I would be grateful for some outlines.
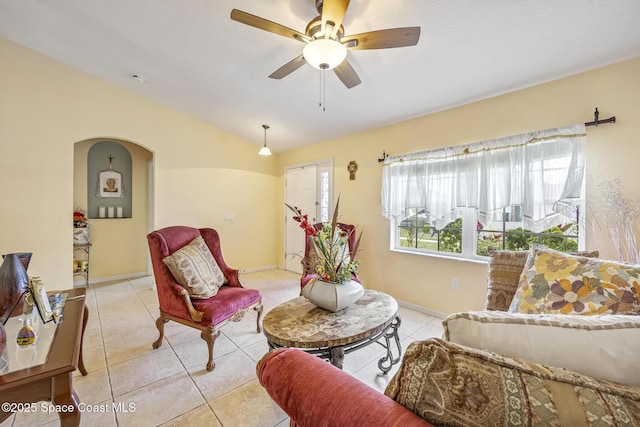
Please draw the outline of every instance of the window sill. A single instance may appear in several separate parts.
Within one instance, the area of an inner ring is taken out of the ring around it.
[[[413,255],[450,260],[464,262],[468,262],[476,264],[487,264],[489,257],[484,257],[474,258],[474,259],[457,256],[431,252],[422,252],[405,250],[396,248],[392,248],[391,251],[394,252]]]

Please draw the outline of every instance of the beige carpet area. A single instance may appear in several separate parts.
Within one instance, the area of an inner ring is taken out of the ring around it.
[[[216,367],[213,372],[206,372],[207,348],[196,330],[169,321],[165,328],[165,339],[161,347],[154,350],[151,345],[158,335],[155,323],[158,313],[157,297],[150,278],[101,283],[88,287],[86,302],[90,315],[84,342],[84,361],[89,374],[85,378],[75,371],[73,384],[81,402],[87,407],[97,409],[81,414],[81,426],[181,426],[268,427],[289,425],[288,417],[269,397],[256,379],[255,364],[269,349],[264,335],[255,332],[255,313],[249,313],[241,322],[225,324],[214,346],[214,360]],[[264,314],[280,303],[299,296],[299,275],[281,270],[270,270],[240,275],[243,286],[261,290],[263,294]],[[389,374],[383,376],[376,365],[383,354],[383,347],[373,344],[345,356],[344,371],[382,392],[397,369],[397,364]],[[400,307],[402,322],[399,332],[403,349],[411,342],[442,335],[441,320],[421,312]],[[58,415],[38,411],[34,413],[19,413],[8,418],[0,426],[59,426]],[[134,410],[126,412],[100,411],[111,407],[112,402]]]

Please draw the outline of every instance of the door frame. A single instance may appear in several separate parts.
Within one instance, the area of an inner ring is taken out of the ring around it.
[[[282,206],[283,230],[283,263],[282,268],[286,270],[287,242],[286,206],[284,204],[289,202],[286,200],[287,192],[287,181],[286,179],[288,170],[312,166],[316,166],[316,210],[315,214],[317,218],[321,218],[320,207],[319,201],[322,189],[321,186],[320,174],[324,171],[329,171],[328,195],[329,215],[330,220],[334,206],[333,202],[334,198],[334,158],[326,158],[315,161],[286,166],[283,170],[283,197],[284,201]]]

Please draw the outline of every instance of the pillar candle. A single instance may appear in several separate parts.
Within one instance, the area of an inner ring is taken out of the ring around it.
[[[108,218],[114,218],[114,208],[113,206],[109,206],[107,209],[108,214]]]
[[[116,214],[117,218],[122,218],[123,216],[123,207],[121,206],[117,206],[116,210]]]
[[[105,206],[99,206],[99,212],[98,217],[101,218],[105,218]]]

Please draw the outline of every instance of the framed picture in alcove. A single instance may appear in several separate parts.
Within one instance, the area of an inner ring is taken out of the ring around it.
[[[114,170],[110,169],[105,171],[99,172],[97,196],[101,198],[125,198],[125,193],[123,183],[122,174]]]

